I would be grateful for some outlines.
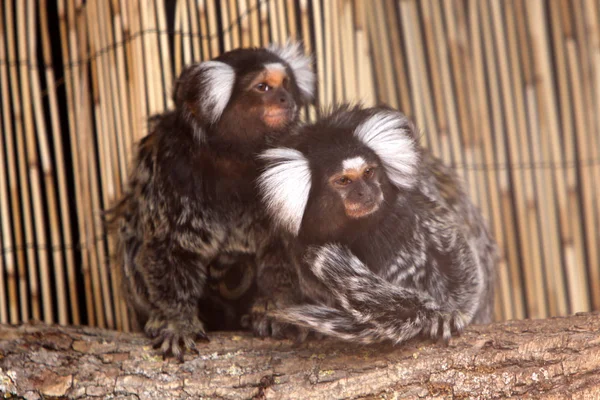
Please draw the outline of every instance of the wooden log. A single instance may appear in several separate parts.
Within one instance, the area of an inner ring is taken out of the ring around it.
[[[596,398],[600,393],[600,313],[586,313],[573,316],[543,320],[523,320],[469,327],[463,336],[452,338],[448,346],[424,340],[414,340],[396,347],[390,345],[360,346],[329,340],[313,340],[300,345],[285,340],[257,339],[245,332],[212,333],[210,343],[200,345],[201,355],[187,355],[183,364],[172,360],[163,361],[149,345],[150,341],[139,334],[127,334],[93,328],[60,327],[43,325],[0,326],[0,391],[5,397],[22,396],[27,399],[50,397],[75,399],[96,396],[107,398],[177,398],[262,399],[295,398],[327,399],[342,398],[495,398],[517,396],[540,398]]]

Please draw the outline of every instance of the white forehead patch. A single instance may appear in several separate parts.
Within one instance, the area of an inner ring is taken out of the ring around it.
[[[203,108],[211,123],[215,123],[220,118],[230,99],[233,89],[235,81],[235,72],[231,66],[225,63],[218,61],[206,61],[197,65],[201,72],[203,79],[203,85],[205,89],[202,94],[201,103]]]
[[[299,42],[293,43],[289,41],[282,47],[273,44],[267,49],[275,54],[286,62],[292,70],[297,84],[302,94],[303,99],[307,101],[312,99],[314,95],[315,85],[315,76],[311,68],[312,59],[304,54]]]
[[[342,162],[342,167],[344,171],[347,170],[360,170],[366,166],[367,165],[366,161],[361,157],[359,156],[353,158],[347,159]]]
[[[279,72],[286,73],[286,69],[284,65],[280,63],[267,63],[269,64],[265,64],[264,67],[267,71]]]
[[[417,178],[418,165],[420,161],[417,145],[410,132],[410,123],[408,119],[398,112],[390,111],[381,111],[362,122],[354,131],[355,136],[375,152],[382,162],[389,178],[396,187],[407,189],[413,187]]]
[[[311,174],[308,161],[301,152],[288,148],[274,148],[264,152],[259,156],[268,162],[267,167],[258,180],[259,190],[268,212],[277,224],[296,236],[299,231],[311,188]]]

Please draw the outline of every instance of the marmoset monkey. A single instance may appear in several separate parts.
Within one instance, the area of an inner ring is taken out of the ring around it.
[[[255,182],[258,172],[257,155],[276,139],[286,134],[297,121],[300,107],[313,97],[314,75],[310,67],[310,58],[305,56],[297,44],[265,49],[238,49],[223,54],[215,59],[187,67],[176,82],[174,93],[176,108],[153,118],[149,134],[140,141],[126,193],[112,213],[119,227],[119,259],[128,300],[146,334],[152,338],[165,356],[171,354],[182,359],[182,348],[195,350],[195,338],[206,338],[203,317],[216,311],[227,310],[226,299],[219,297],[226,289],[219,280],[225,277],[241,288],[240,293],[231,292],[234,300],[241,297],[273,256],[265,251],[272,245],[267,220],[259,203]],[[223,313],[223,319],[232,317]],[[256,267],[259,271],[247,271]]]
[[[350,106],[340,106],[316,123],[303,126],[276,146],[260,155],[268,165],[258,180],[264,203],[275,224],[287,235],[304,302],[269,314],[277,320],[345,340],[363,343],[386,341],[400,343],[421,333],[436,338],[449,339],[452,332],[459,332],[468,324],[489,322],[492,316],[495,273],[495,245],[479,212],[468,198],[454,173],[417,144],[414,127],[402,113],[386,108],[362,109]]]

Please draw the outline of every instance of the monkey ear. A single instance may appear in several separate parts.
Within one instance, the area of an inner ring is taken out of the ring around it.
[[[258,179],[259,188],[268,212],[277,224],[294,235],[298,235],[311,188],[311,173],[308,161],[301,152],[290,148],[274,148],[264,152],[259,156],[267,162],[267,167]]]
[[[234,87],[236,75],[234,69],[228,64],[218,61],[211,60],[192,65],[186,68],[181,74],[175,85],[174,94],[174,101],[178,109],[191,112],[193,116],[198,122],[211,124],[217,122],[221,116],[229,101]]]
[[[304,102],[310,102],[314,96],[316,78],[311,68],[312,61],[312,57],[305,55],[299,41],[298,42],[293,43],[289,40],[283,47],[273,44],[267,49],[275,54],[287,63],[293,71],[295,79],[300,90]]]
[[[418,168],[421,156],[414,132],[414,126],[407,117],[397,111],[389,110],[377,112],[362,122],[354,131],[354,135],[378,155],[391,182],[400,189],[409,189],[414,186],[418,178]]]

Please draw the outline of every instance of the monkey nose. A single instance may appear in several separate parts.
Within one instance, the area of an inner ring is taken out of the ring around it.
[[[279,100],[281,104],[285,104],[287,103],[287,99],[283,96],[281,96]]]

